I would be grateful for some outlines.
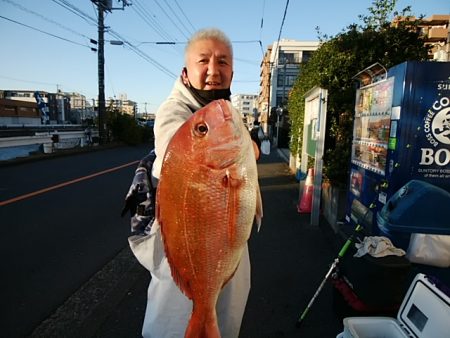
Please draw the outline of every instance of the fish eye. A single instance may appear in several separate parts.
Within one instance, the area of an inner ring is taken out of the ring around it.
[[[208,126],[204,123],[198,123],[195,127],[195,129],[194,129],[197,135],[202,136],[206,135],[208,131]]]

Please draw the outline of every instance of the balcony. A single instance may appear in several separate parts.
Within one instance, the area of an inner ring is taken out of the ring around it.
[[[448,33],[448,28],[438,27],[431,27],[428,31],[428,40],[435,41],[437,41],[446,40],[448,36],[449,32]]]

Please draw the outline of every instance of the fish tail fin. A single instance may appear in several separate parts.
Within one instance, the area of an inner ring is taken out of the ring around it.
[[[218,326],[216,313],[214,308],[209,311],[196,310],[194,309],[192,315],[185,333],[185,338],[222,338]]]

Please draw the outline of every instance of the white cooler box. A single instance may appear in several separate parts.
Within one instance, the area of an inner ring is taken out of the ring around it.
[[[409,288],[402,302],[396,319],[388,317],[348,317],[343,320],[344,324],[344,331],[337,336],[337,338],[403,338],[407,337],[434,338],[450,338],[450,297],[446,294],[424,274],[418,273]]]

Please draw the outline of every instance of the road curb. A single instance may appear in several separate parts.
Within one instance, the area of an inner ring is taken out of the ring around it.
[[[29,337],[93,337],[98,329],[109,315],[126,295],[128,291],[134,284],[145,272],[133,255],[128,246],[126,246],[108,263],[77,291],[60,306],[52,315],[41,323],[32,333]]]
[[[17,157],[12,159],[4,160],[0,160],[0,167],[3,167],[32,162],[54,158],[59,157],[68,156],[78,154],[103,150],[113,148],[120,147],[125,145],[121,143],[113,143],[109,144],[96,146],[76,147],[75,148],[58,150],[54,152],[47,154],[39,152],[34,153],[24,157]]]

